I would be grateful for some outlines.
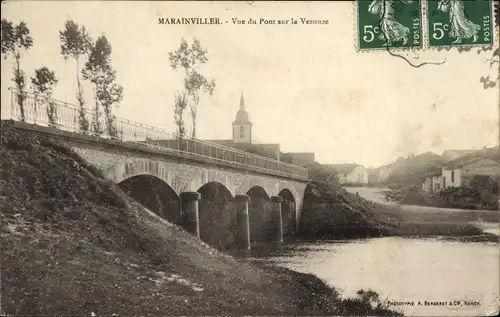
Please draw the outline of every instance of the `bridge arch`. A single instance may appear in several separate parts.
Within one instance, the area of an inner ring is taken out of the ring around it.
[[[245,175],[245,177],[234,178],[230,180],[234,185],[234,189],[236,194],[248,195],[251,190],[254,191],[257,187],[261,188],[266,195],[268,197],[272,196],[273,192],[272,187],[260,178],[258,177],[253,177],[253,175]],[[257,192],[253,192],[254,194]]]
[[[212,182],[222,183],[229,191],[234,196],[238,194],[246,194],[252,187],[259,186],[265,190],[269,197],[277,195],[281,190],[285,188],[289,189],[295,198],[300,197],[294,186],[289,186],[287,181],[276,179],[268,179],[261,176],[250,174],[219,170],[209,168],[178,163],[166,162],[144,158],[123,158],[119,160],[116,160],[111,164],[103,162],[99,164],[103,167],[106,177],[112,180],[116,183],[120,183],[126,179],[139,175],[149,175],[157,177],[170,185],[177,195],[184,191],[197,191],[202,185]]]
[[[272,234],[271,231],[275,229],[272,225],[272,213],[271,198],[263,187],[257,185],[252,187],[245,193],[250,197],[249,208],[249,215],[250,237],[252,242],[258,242],[267,241]]]
[[[182,191],[182,186],[176,183],[170,172],[168,167],[161,165],[154,161],[150,161],[142,159],[124,159],[117,162],[105,170],[105,174],[108,178],[113,180],[117,185],[128,179],[142,175],[149,175],[160,179],[167,184],[168,184],[178,197]]]
[[[208,182],[200,187],[197,191],[200,193],[201,198],[199,202],[199,216],[200,238],[210,245],[219,249],[226,249],[233,245],[235,237],[235,225],[233,196],[227,187],[223,184],[219,182]]]
[[[299,223],[303,202],[304,183],[261,175],[201,165],[196,163],[174,161],[167,158],[144,157],[139,153],[133,152],[117,155],[105,152],[89,151],[82,149],[77,149],[82,156],[95,164],[105,172],[105,176],[116,183],[120,183],[127,179],[142,175],[149,175],[160,179],[171,187],[177,196],[186,191],[195,192],[208,183],[218,183],[224,186],[232,196],[249,194],[254,203],[249,202],[249,219],[251,223],[252,240],[265,240],[268,233],[261,233],[266,230],[266,219],[270,218],[270,197],[277,196],[286,189],[292,195],[279,195],[291,201],[290,197],[293,196],[295,201],[296,231]],[[266,193],[262,196],[258,191]],[[263,189],[257,191],[255,187]],[[261,211],[262,215],[256,212]],[[284,210],[286,206],[282,205]]]
[[[283,230],[283,234],[284,238],[287,238],[295,236],[297,223],[297,211],[296,200],[292,192],[288,188],[283,188],[278,194],[278,196],[282,197],[281,208],[282,220]]]
[[[147,200],[150,209],[173,222],[179,222],[181,206],[179,197],[182,192],[196,192],[204,185],[213,182],[222,183],[234,198],[237,194],[250,194],[253,199],[253,206],[260,198],[265,206],[269,203],[268,199],[279,194],[284,187],[288,188],[294,197],[297,205],[297,220],[300,219],[301,207],[303,203],[303,193],[306,185],[304,178],[300,177],[283,178],[282,173],[267,173],[255,169],[251,170],[241,165],[228,165],[223,162],[209,161],[192,157],[188,159],[183,155],[159,150],[148,146],[99,138],[94,138],[65,131],[52,129],[34,125],[29,128],[22,124],[21,128],[44,134],[48,133],[57,137],[64,144],[70,148],[87,162],[102,171],[105,177],[124,188],[126,192],[140,200]],[[170,198],[168,204],[176,204],[180,207],[167,208],[169,212],[165,214],[166,210],[156,203],[158,196],[145,197],[142,193],[146,187],[152,193],[160,193],[164,196]],[[184,211],[187,215],[196,215],[195,204],[189,204]],[[260,187],[267,194],[259,196],[253,187]],[[146,186],[138,186],[141,182],[149,184]],[[196,195],[186,195],[193,199]],[[247,201],[241,198],[240,202]],[[237,210],[247,210],[243,208]]]
[[[138,174],[123,180],[117,185],[129,196],[159,216],[173,223],[180,223],[181,219],[180,214],[180,200],[177,194],[165,181],[155,176],[148,174]]]

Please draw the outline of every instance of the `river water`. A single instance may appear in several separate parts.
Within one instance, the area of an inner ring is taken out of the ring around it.
[[[477,316],[490,315],[499,311],[500,265],[500,251],[498,242],[459,242],[436,238],[426,239],[389,237],[371,239],[340,241],[332,241],[317,243],[295,243],[253,251],[253,260],[282,266],[301,272],[314,274],[341,292],[343,297],[354,297],[359,289],[371,289],[379,294],[382,301],[391,304],[391,308],[398,310],[409,316]],[[499,223],[478,224],[486,232],[499,234]],[[429,302],[440,302],[439,306],[429,305]]]
[[[317,243],[298,243],[285,246],[273,254],[255,259],[282,266],[304,273],[312,273],[340,291],[343,297],[353,297],[359,289],[371,289],[377,292],[383,301],[398,302],[413,302],[415,306],[391,305],[393,309],[401,310],[405,315],[434,316],[479,316],[498,311],[499,291],[499,250],[497,242],[479,243],[465,243],[448,241],[396,238],[392,237],[350,241],[346,242],[336,241]],[[462,306],[425,306],[425,302],[436,302],[461,301]],[[465,300],[477,302],[470,306],[465,306]]]

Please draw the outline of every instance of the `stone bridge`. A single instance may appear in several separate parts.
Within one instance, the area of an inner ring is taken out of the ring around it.
[[[58,141],[70,147],[83,158],[103,172],[106,177],[112,180],[133,198],[158,215],[183,227],[213,246],[224,248],[232,247],[249,248],[252,242],[269,241],[283,241],[284,237],[293,236],[298,228],[304,193],[308,180],[277,176],[228,166],[223,162],[217,163],[168,155],[158,149],[145,145],[101,138],[17,122],[17,127],[36,131],[54,137]]]

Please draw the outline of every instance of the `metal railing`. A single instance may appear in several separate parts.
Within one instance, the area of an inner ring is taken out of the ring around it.
[[[186,136],[180,137],[174,133],[168,132],[162,129],[114,116],[111,123],[107,121],[105,114],[101,112],[97,114],[91,109],[86,108],[82,109],[75,105],[50,98],[43,97],[30,92],[10,88],[11,94],[11,116],[12,120],[38,125],[52,127],[57,129],[85,135],[92,135],[101,138],[119,140],[125,143],[141,144],[171,156],[184,157],[217,163],[223,163],[238,168],[290,178],[304,180],[308,180],[308,172],[306,168],[286,163],[273,159],[214,143],[196,139]],[[87,123],[82,125],[82,121]]]

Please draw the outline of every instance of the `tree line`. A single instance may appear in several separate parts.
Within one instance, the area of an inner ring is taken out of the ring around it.
[[[67,20],[63,29],[59,33],[61,45],[61,54],[65,61],[71,60],[74,62],[77,85],[75,94],[78,108],[78,128],[81,133],[91,133],[99,135],[105,132],[112,137],[120,137],[122,132],[117,129],[113,109],[118,106],[123,97],[123,87],[116,83],[116,72],[111,65],[111,59],[112,47],[105,35],[101,35],[94,42],[85,27],[71,20]],[[185,122],[185,112],[188,111],[192,121],[192,129],[191,136],[196,137],[197,114],[201,92],[213,94],[215,87],[215,80],[205,77],[200,70],[200,66],[209,60],[207,50],[203,49],[199,41],[196,38],[190,46],[183,38],[178,49],[169,53],[169,60],[171,68],[175,71],[181,69],[184,73],[184,88],[176,94],[173,104],[174,120],[178,136],[183,137],[187,134]],[[14,70],[13,81],[17,90],[17,103],[22,121],[25,121],[25,104],[27,84],[26,75],[20,64],[23,54],[29,51],[34,45],[34,40],[26,23],[22,21],[16,25],[4,18],[1,21],[1,52],[4,59],[12,55],[14,63]],[[57,114],[55,102],[52,98],[53,91],[58,82],[55,72],[44,65],[34,70],[34,75],[30,77],[31,87],[35,96],[35,104],[39,101],[46,101],[49,126],[55,126],[57,121]],[[92,107],[92,121],[88,121],[83,83],[87,80],[94,88],[94,103]],[[99,119],[103,111],[105,118],[105,127],[101,126]]]
[[[111,137],[119,137],[119,132],[116,127],[112,108],[117,107],[123,96],[123,87],[116,83],[116,72],[111,65],[111,45],[104,35],[99,36],[94,42],[84,27],[69,19],[59,33],[61,44],[61,55],[65,60],[74,59],[76,66],[77,89],[76,94],[79,109],[78,120],[78,129],[84,133],[90,132],[99,135],[106,131]],[[4,18],[1,22],[1,51],[4,59],[12,55],[14,62],[14,72],[13,81],[17,90],[17,102],[22,120],[25,121],[25,105],[27,81],[25,73],[21,66],[21,61],[23,54],[30,50],[34,44],[34,40],[26,23],[22,21],[16,25]],[[54,126],[57,121],[57,112],[55,106],[55,102],[51,99],[53,91],[58,82],[55,72],[46,66],[42,66],[34,70],[34,76],[30,77],[31,87],[34,91],[35,101],[45,100],[48,104],[46,109],[49,125]],[[95,88],[95,101],[92,122],[89,121],[86,115],[83,93],[82,79],[89,81]],[[102,108],[105,116],[105,127],[100,126],[99,119]],[[79,65],[85,60],[83,67]]]

